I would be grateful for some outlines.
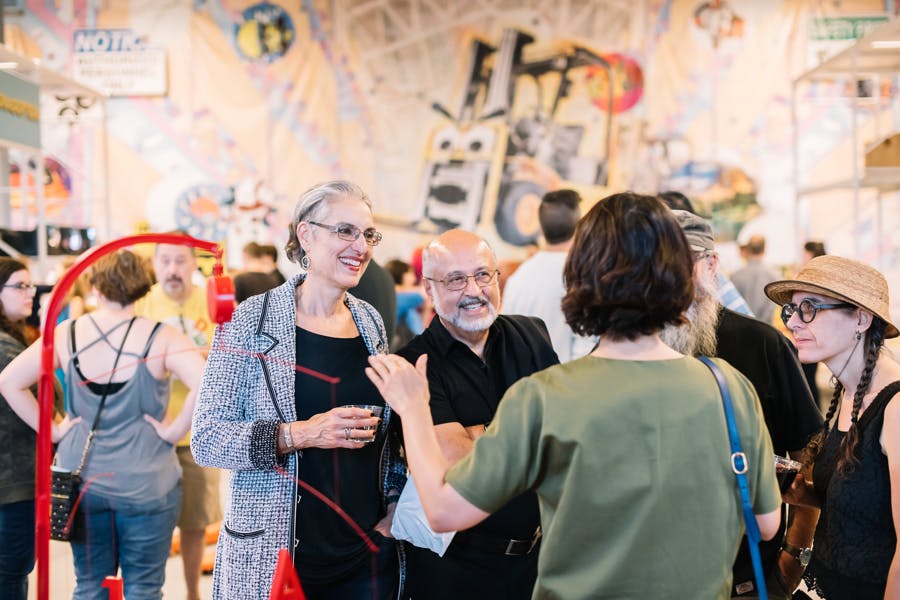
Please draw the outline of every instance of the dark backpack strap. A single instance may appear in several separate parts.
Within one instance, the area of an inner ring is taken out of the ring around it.
[[[83,470],[98,426],[100,421],[100,417],[108,395],[108,391],[113,378],[126,341],[132,327],[137,317],[135,316],[128,321],[128,325],[116,354],[107,384],[106,388],[101,397],[98,408],[86,441],[78,467],[74,473],[80,476]]]
[[[70,322],[70,330],[69,334],[71,353],[74,358],[76,353],[75,328],[75,323],[77,319],[72,319]]]
[[[162,324],[161,322],[156,322],[149,336],[144,350],[141,356],[142,359],[146,359],[148,355],[154,339],[158,332],[161,328]]]
[[[115,349],[114,345],[110,343],[108,335],[127,323],[128,328],[125,333],[126,338],[132,326],[137,317],[133,317],[127,321],[122,321],[118,323],[105,332],[101,329],[94,319],[88,313],[88,320],[95,326],[100,336],[79,350],[76,349],[75,336],[75,323],[77,319],[73,319],[70,325],[71,359],[76,370],[83,380],[87,380],[80,371],[80,363],[78,355],[81,352],[90,348],[99,342],[103,341],[112,348]]]

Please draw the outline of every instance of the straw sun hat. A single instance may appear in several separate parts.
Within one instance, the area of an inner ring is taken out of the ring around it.
[[[804,291],[829,296],[853,304],[870,312],[887,323],[885,338],[897,337],[900,332],[890,319],[889,310],[889,292],[887,282],[883,275],[874,268],[853,260],[831,255],[826,255],[812,259],[800,270],[795,279],[772,282],[765,287],[765,293],[772,300],[780,305],[790,302],[795,291]]]

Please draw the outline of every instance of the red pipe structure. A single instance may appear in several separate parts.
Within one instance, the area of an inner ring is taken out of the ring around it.
[[[119,249],[141,243],[184,245],[209,251],[216,257],[213,274],[209,282],[208,297],[211,301],[227,303],[229,299],[227,289],[223,295],[218,293],[223,274],[222,257],[223,251],[218,244],[177,233],[162,234],[146,234],[124,237],[96,247],[82,255],[79,259],[60,279],[51,292],[49,303],[42,334],[42,350],[38,392],[39,414],[37,438],[35,520],[35,553],[37,564],[37,600],[49,600],[50,469],[52,444],[51,427],[54,402],[53,375],[54,335],[58,316],[62,308],[66,295],[78,277],[92,264],[102,257]],[[228,321],[231,311],[217,304],[216,314],[210,314],[218,322]],[[233,286],[229,298],[233,309]]]

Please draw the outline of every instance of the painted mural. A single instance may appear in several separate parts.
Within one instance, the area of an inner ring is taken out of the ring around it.
[[[609,191],[629,188],[650,193],[671,188],[684,190],[711,214],[723,241],[736,239],[746,227],[767,229],[787,247],[793,243],[790,108],[790,79],[810,65],[811,21],[840,13],[841,7],[812,0],[646,0],[637,4],[610,0],[463,0],[441,3],[412,0],[273,1],[221,0],[166,3],[26,0],[25,10],[6,17],[6,40],[20,51],[41,55],[44,65],[71,73],[75,31],[127,29],[167,54],[167,94],[161,97],[127,96],[108,99],[105,117],[109,134],[106,165],[96,159],[101,142],[56,128],[45,151],[73,176],[72,198],[80,199],[79,181],[108,167],[113,235],[128,233],[143,219],[156,231],[180,227],[213,239],[229,240],[231,250],[250,237],[281,244],[293,201],[312,183],[341,175],[359,181],[373,197],[381,226],[391,232],[379,250],[387,258],[406,255],[410,246],[452,225],[476,229],[510,252],[537,239],[535,208],[543,191],[563,186],[577,188],[590,203]],[[801,128],[817,132],[801,154],[805,165],[840,145],[847,132],[846,117],[816,105],[801,114]],[[883,15],[882,2],[859,0],[851,10]],[[83,218],[101,223],[95,207]]]
[[[565,187],[583,187],[587,197],[599,197],[607,185],[611,148],[612,112],[607,109],[623,96],[621,90],[617,98],[614,86],[597,84],[597,70],[606,73],[605,81],[615,81],[610,61],[587,48],[573,44],[529,60],[523,51],[536,40],[522,30],[506,29],[497,44],[473,39],[465,70],[469,75],[463,83],[463,101],[452,111],[436,101],[432,108],[447,119],[434,129],[425,155],[424,174],[414,225],[430,230],[429,224],[441,230],[457,227],[474,230],[487,221],[502,241],[517,246],[536,243],[540,234],[536,211],[544,192]],[[571,96],[587,96],[586,84],[592,76],[595,82],[592,100],[596,105],[598,87],[606,90],[605,109],[597,106],[580,113],[578,120],[566,122],[561,106]]]

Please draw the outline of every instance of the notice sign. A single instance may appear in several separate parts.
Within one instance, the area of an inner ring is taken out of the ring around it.
[[[142,38],[129,29],[81,29],[74,32],[73,77],[112,96],[157,96],[166,94],[167,80],[165,51],[161,48],[148,46]]]

